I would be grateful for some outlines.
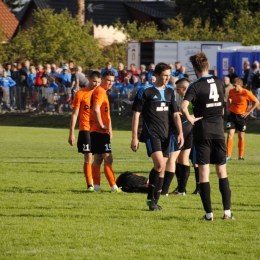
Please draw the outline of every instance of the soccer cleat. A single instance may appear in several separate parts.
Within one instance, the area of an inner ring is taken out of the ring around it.
[[[243,157],[239,157],[238,160],[245,160]]]
[[[195,189],[193,193],[191,194],[196,194],[194,195],[200,194],[200,190],[199,189]]]
[[[231,214],[230,216],[229,216],[225,214],[224,215],[222,219],[225,220],[235,220],[235,219],[232,213]]]
[[[151,201],[151,199],[147,199],[146,203],[147,203],[148,206],[150,211],[162,210],[160,209],[162,209],[161,206],[158,206],[153,198]]]
[[[92,186],[90,186],[87,188],[87,192],[94,192],[94,187]]]
[[[213,217],[211,218],[207,218],[205,214],[200,220],[205,221],[213,221]]]
[[[226,161],[232,160],[232,158],[228,156],[226,157]]]
[[[176,191],[178,192],[172,191],[174,192],[169,193],[169,196],[176,196],[177,195],[184,196],[187,194],[184,192],[180,192]]]
[[[117,188],[111,191],[111,193],[119,193],[123,192],[121,187],[117,187]]]

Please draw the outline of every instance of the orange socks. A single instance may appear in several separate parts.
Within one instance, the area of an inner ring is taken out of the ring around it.
[[[84,162],[83,167],[83,169],[86,180],[88,186],[93,186],[92,173],[91,163],[88,163]]]
[[[112,187],[116,185],[114,173],[112,169],[112,166],[110,165],[104,165],[104,172],[106,177],[108,181],[110,186]]]
[[[244,152],[245,142],[244,140],[239,140],[238,143],[239,156],[240,157],[238,158],[243,157]]]
[[[92,164],[92,173],[94,185],[99,185],[100,187],[100,178],[101,180],[100,171],[100,167],[96,166],[93,166]]]
[[[230,157],[231,157],[233,144],[233,139],[227,139],[227,156]]]

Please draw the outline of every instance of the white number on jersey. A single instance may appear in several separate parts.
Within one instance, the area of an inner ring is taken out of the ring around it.
[[[210,86],[210,90],[209,99],[213,99],[213,101],[218,101],[219,97],[219,96],[216,84],[215,83],[211,83]]]

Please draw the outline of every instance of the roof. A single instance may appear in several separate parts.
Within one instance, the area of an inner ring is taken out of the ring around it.
[[[8,40],[11,39],[16,31],[19,22],[12,13],[7,7],[2,0],[1,2],[0,0],[0,26],[3,30],[4,34],[4,40]]]
[[[92,20],[95,25],[108,25],[106,26],[114,25],[119,18],[124,25],[127,21],[132,22],[136,20],[138,21],[138,15],[141,19],[142,14],[141,16],[140,12],[154,19],[162,19],[173,18],[175,15],[174,9],[175,7],[175,3],[171,1],[145,2],[119,1],[121,0],[100,1],[92,0],[94,1],[85,0],[85,20]],[[70,13],[75,17],[77,10],[78,0],[31,0],[30,2],[34,4],[37,8],[41,9],[49,8],[54,9],[54,13],[60,13],[62,9],[67,8]],[[24,8],[17,15],[20,21],[25,14]],[[135,13],[132,11],[138,11]]]

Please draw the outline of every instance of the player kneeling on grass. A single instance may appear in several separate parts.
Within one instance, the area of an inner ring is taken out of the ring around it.
[[[70,131],[68,141],[71,146],[73,146],[75,142],[75,136],[74,132],[77,118],[79,114],[79,131],[77,144],[78,152],[84,154],[84,160],[83,169],[87,184],[87,191],[94,191],[92,176],[92,171],[91,167],[92,159],[91,145],[90,134],[90,114],[91,98],[93,91],[96,87],[100,85],[101,80],[101,76],[99,72],[93,71],[90,75],[89,80],[89,84],[76,93],[72,105],[73,112],[72,113],[70,125]]]
[[[226,168],[226,149],[223,125],[223,120],[224,86],[221,79],[208,74],[209,64],[205,53],[201,52],[189,57],[192,64],[194,71],[198,78],[197,80],[190,85],[185,95],[184,100],[181,105],[181,109],[184,115],[193,126],[194,124],[193,131],[194,143],[196,150],[196,158],[199,166],[200,184],[200,194],[203,206],[206,214],[201,220],[213,221],[213,215],[211,201],[210,187],[209,178],[210,168],[209,164],[215,164],[217,173],[219,178],[219,187],[222,197],[222,201],[224,209],[224,214],[223,219],[234,219],[230,209],[231,205],[231,191],[230,191]],[[194,118],[190,114],[188,108],[190,101],[193,105]]]

